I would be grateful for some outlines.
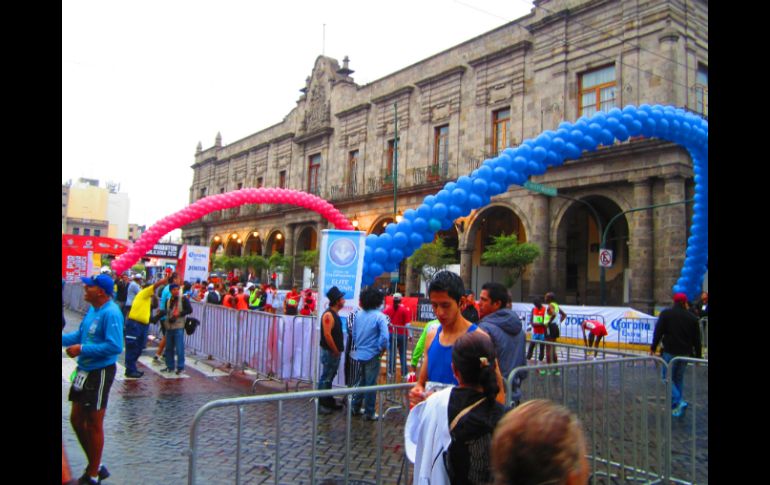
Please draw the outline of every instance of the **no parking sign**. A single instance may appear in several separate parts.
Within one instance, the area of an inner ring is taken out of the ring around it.
[[[612,250],[606,249],[601,249],[599,253],[599,265],[602,267],[612,267],[613,263],[613,254]]]

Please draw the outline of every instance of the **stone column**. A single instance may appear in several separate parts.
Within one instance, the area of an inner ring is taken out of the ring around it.
[[[685,204],[658,208],[655,220],[655,232],[659,235],[655,239],[655,278],[654,303],[665,307],[670,304],[672,288],[679,276],[685,258],[686,244],[686,208]],[[664,178],[662,196],[654,203],[658,204],[682,201],[686,199],[684,178],[678,175],[671,175]]]
[[[652,314],[653,306],[653,279],[654,273],[653,254],[654,250],[653,243],[653,209],[630,213],[631,230],[629,249],[629,260],[631,271],[631,279],[630,306],[640,311]],[[633,186],[634,208],[649,206],[653,204],[652,195],[652,184],[649,178],[631,180]]]
[[[522,298],[530,301],[533,296],[537,295],[542,297],[546,292],[551,290],[551,274],[555,275],[559,273],[549,273],[550,249],[550,239],[549,235],[550,227],[550,201],[548,196],[540,194],[531,196],[533,200],[531,213],[532,215],[532,233],[527,235],[527,241],[536,244],[541,249],[541,254],[529,267],[529,290],[527,295],[523,294]]]
[[[294,255],[295,232],[296,226],[295,224],[287,224],[284,231],[284,236],[285,240],[284,245],[284,257],[292,257],[292,262],[284,274],[283,285],[281,286],[285,289],[291,288],[294,283],[293,277]]]
[[[460,249],[460,275],[463,281],[463,283],[466,289],[471,288],[472,282],[472,261],[474,248],[470,247],[471,248],[466,247]]]

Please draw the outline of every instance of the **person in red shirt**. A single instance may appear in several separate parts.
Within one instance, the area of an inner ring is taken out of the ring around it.
[[[233,286],[231,286],[228,291],[223,300],[223,305],[224,307],[236,309],[237,307],[236,296],[236,288]]]
[[[238,288],[237,293],[235,296],[236,300],[235,303],[237,309],[242,310],[248,310],[249,308],[248,302],[248,298],[244,291],[243,285],[239,285]]]
[[[299,303],[301,295],[298,291],[296,286],[293,286],[289,292],[285,296],[283,308],[284,314],[289,315],[297,315],[298,311]]]
[[[584,320],[581,326],[582,327],[584,343],[589,349],[593,346],[594,348],[594,360],[598,355],[598,349],[601,341],[608,333],[604,324],[596,320]],[[587,351],[586,356],[589,360],[591,358]],[[588,331],[588,335],[586,339],[586,331]]]
[[[302,307],[300,311],[300,315],[308,316],[315,312],[316,306],[316,302],[312,292],[309,288],[304,291],[302,302]]]
[[[527,354],[527,360],[531,360],[532,358],[536,340],[537,341],[544,341],[546,333],[545,318],[545,313],[547,309],[542,303],[542,298],[536,297],[533,302],[535,306],[532,311],[532,335]],[[542,363],[544,355],[544,345],[540,343],[538,360]]]
[[[386,307],[383,313],[390,319],[389,332],[390,330],[390,344],[388,354],[388,374],[395,375],[395,352],[397,347],[398,349],[401,367],[401,373],[402,379],[406,379],[407,375],[407,368],[406,349],[408,330],[404,327],[411,322],[411,310],[407,307],[401,304],[403,296],[399,293],[395,293],[393,297],[393,305]]]

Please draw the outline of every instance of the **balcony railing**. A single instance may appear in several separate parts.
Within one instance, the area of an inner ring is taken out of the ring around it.
[[[358,189],[358,185],[354,183],[349,183],[345,184],[334,185],[330,186],[327,191],[327,199],[332,200],[338,200],[356,196],[359,195],[360,190]]]

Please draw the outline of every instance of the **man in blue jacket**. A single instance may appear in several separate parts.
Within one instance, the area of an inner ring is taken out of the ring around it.
[[[69,400],[73,402],[70,421],[88,460],[88,465],[84,474],[79,480],[78,484],[97,484],[109,476],[109,472],[101,463],[101,459],[104,441],[103,422],[110,389],[116,373],[116,362],[123,349],[123,316],[119,307],[112,299],[114,283],[111,277],[105,274],[101,274],[92,278],[81,277],[85,287],[84,300],[92,305],[76,331],[62,335],[62,344],[68,356],[78,358],[77,370],[69,393]]]
[[[526,338],[522,323],[516,313],[506,307],[510,300],[507,289],[501,283],[489,282],[482,286],[482,290],[479,298],[479,313],[481,319],[478,324],[481,329],[487,332],[493,341],[498,358],[500,370],[504,380],[508,379],[511,372],[514,368],[526,365]],[[520,388],[521,380],[527,375],[520,372],[512,383],[512,393],[511,400],[514,405],[518,404],[521,398]]]

